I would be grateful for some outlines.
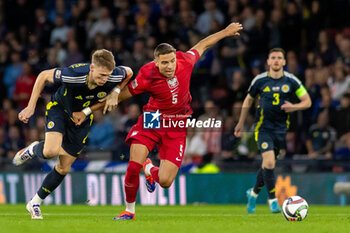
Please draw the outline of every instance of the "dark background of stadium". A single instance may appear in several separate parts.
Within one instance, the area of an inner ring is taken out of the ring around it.
[[[207,163],[214,163],[222,172],[253,171],[259,166],[260,157],[252,140],[252,125],[254,118],[254,108],[248,118],[244,140],[233,138],[234,125],[239,116],[239,110],[251,80],[259,73],[266,70],[267,52],[274,47],[285,48],[287,63],[285,69],[298,77],[309,91],[313,104],[309,110],[292,114],[292,125],[287,137],[287,151],[278,164],[278,168],[289,171],[298,168],[303,172],[312,171],[326,171],[341,172],[350,171],[350,2],[345,0],[284,1],[262,0],[212,0],[200,1],[170,0],[148,1],[109,0],[105,1],[67,0],[48,1],[32,0],[0,0],[0,167],[4,170],[13,170],[11,161],[15,153],[30,142],[44,139],[44,120],[45,104],[55,89],[54,85],[47,87],[38,103],[35,115],[27,125],[18,121],[17,114],[28,102],[32,87],[38,74],[44,69],[62,67],[81,62],[89,62],[89,57],[94,50],[104,48],[112,51],[118,65],[130,66],[136,76],[140,67],[153,59],[153,50],[158,43],[165,42],[172,44],[179,50],[186,51],[202,38],[221,29],[231,22],[236,21],[243,24],[244,30],[238,39],[226,38],[205,53],[197,63],[192,75],[191,83],[192,105],[196,117],[214,117],[224,121],[222,132],[202,131],[189,133],[188,146],[192,145],[183,166],[197,164],[201,167]],[[97,112],[86,152],[80,156],[78,161],[85,162],[98,159],[128,161],[128,148],[124,143],[125,137],[141,112],[140,107],[147,102],[148,95],[140,95],[120,105],[119,109],[105,117]],[[35,160],[22,168],[33,170],[43,168],[42,161]],[[322,153],[311,153],[305,144],[308,139],[316,149]],[[157,158],[157,149],[151,155]]]

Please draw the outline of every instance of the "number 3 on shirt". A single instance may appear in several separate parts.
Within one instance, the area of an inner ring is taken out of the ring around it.
[[[176,104],[178,100],[177,99],[178,94],[173,94],[172,97],[172,104]]]
[[[278,105],[280,101],[279,98],[279,93],[275,93],[273,94],[274,100],[273,102],[272,100],[272,104],[274,105]]]

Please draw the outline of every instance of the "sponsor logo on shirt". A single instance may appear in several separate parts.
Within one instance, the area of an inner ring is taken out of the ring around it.
[[[175,159],[178,161],[182,161],[183,153],[183,146],[181,143],[180,147],[179,156]]]
[[[138,131],[133,131],[131,135],[131,137],[132,137],[138,134]]]
[[[88,96],[84,97],[87,99],[93,99],[94,97],[94,95],[90,95]]]
[[[266,86],[264,90],[262,91],[265,92],[270,92],[270,90],[269,86]]]

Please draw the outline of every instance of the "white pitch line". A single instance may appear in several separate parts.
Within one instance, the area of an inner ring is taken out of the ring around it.
[[[179,217],[177,216],[184,217],[235,217],[259,217],[272,216],[276,214],[254,214],[250,215],[246,214],[182,214],[184,213],[178,214],[150,214],[144,213],[146,214],[141,214],[139,215],[146,216],[156,216],[163,217],[161,216],[174,217]],[[67,213],[62,212],[58,213],[45,213],[42,215],[47,216],[100,216],[102,217],[109,216],[113,217],[113,214],[99,214],[77,213]],[[313,216],[318,216],[316,217],[324,216],[328,217],[337,216],[350,216],[350,214],[346,213],[339,213],[335,214],[309,214],[308,217]],[[15,216],[28,215],[28,213],[0,213],[0,216]]]

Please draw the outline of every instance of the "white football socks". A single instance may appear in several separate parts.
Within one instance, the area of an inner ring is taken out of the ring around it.
[[[275,199],[270,199],[268,200],[269,204],[270,204],[275,201],[277,201],[277,198],[273,198]]]
[[[40,205],[42,203],[43,199],[40,198],[37,193],[36,193],[34,197],[32,198],[31,203],[34,204]]]
[[[126,211],[127,211],[133,214],[135,213],[135,203],[137,202],[134,202],[130,203],[126,202]]]
[[[151,175],[151,172],[150,171],[153,166],[154,168],[153,164],[150,163],[145,166],[145,171],[144,171],[146,175],[149,175],[147,176]]]
[[[251,196],[252,196],[256,198],[258,197],[258,194],[255,193],[253,189],[251,189],[251,194],[250,192]]]

